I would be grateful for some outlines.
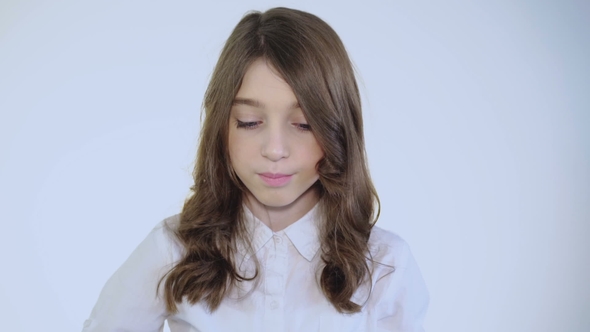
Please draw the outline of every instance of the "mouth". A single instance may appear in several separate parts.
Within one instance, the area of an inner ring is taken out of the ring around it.
[[[272,187],[278,187],[286,185],[291,180],[292,176],[292,175],[276,173],[258,173],[259,177],[268,185]]]

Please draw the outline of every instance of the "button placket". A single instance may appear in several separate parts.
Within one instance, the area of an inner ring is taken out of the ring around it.
[[[265,280],[265,305],[267,309],[264,318],[264,331],[273,331],[282,330],[285,325],[284,314],[282,310],[285,292],[285,283],[288,272],[288,252],[286,242],[283,238],[281,233],[277,233],[272,236],[273,245],[270,246],[270,252],[268,256],[267,266]]]
[[[282,243],[282,239],[279,235],[275,235],[274,234],[273,239],[275,243],[276,244],[280,244]]]

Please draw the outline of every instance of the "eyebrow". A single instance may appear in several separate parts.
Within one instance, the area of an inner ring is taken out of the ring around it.
[[[254,99],[236,97],[233,101],[233,105],[245,105],[257,108],[265,108],[265,105],[259,101]],[[290,109],[295,109],[300,108],[299,102],[295,101],[290,107]]]

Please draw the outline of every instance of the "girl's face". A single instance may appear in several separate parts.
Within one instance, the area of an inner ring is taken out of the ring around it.
[[[233,169],[249,191],[248,195],[250,200],[254,198],[254,203],[263,205],[268,209],[279,211],[306,211],[312,208],[318,200],[316,193],[310,188],[319,178],[316,166],[324,154],[309,126],[291,88],[264,59],[258,59],[247,69],[240,88],[234,100],[229,121],[229,153]]]

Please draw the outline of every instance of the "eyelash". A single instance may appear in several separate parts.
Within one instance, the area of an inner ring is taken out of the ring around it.
[[[249,121],[244,122],[239,120],[236,120],[236,127],[248,130],[256,129],[260,123],[256,121],[248,122]],[[311,131],[311,126],[308,124],[303,124],[299,123],[301,124],[295,124],[297,129],[304,132],[309,131]]]
[[[311,131],[311,126],[308,124],[297,124],[297,129],[303,131]]]
[[[237,125],[236,126],[237,128],[250,129],[255,129],[258,125],[260,123],[253,121],[255,122],[244,122],[237,120],[236,121]]]

